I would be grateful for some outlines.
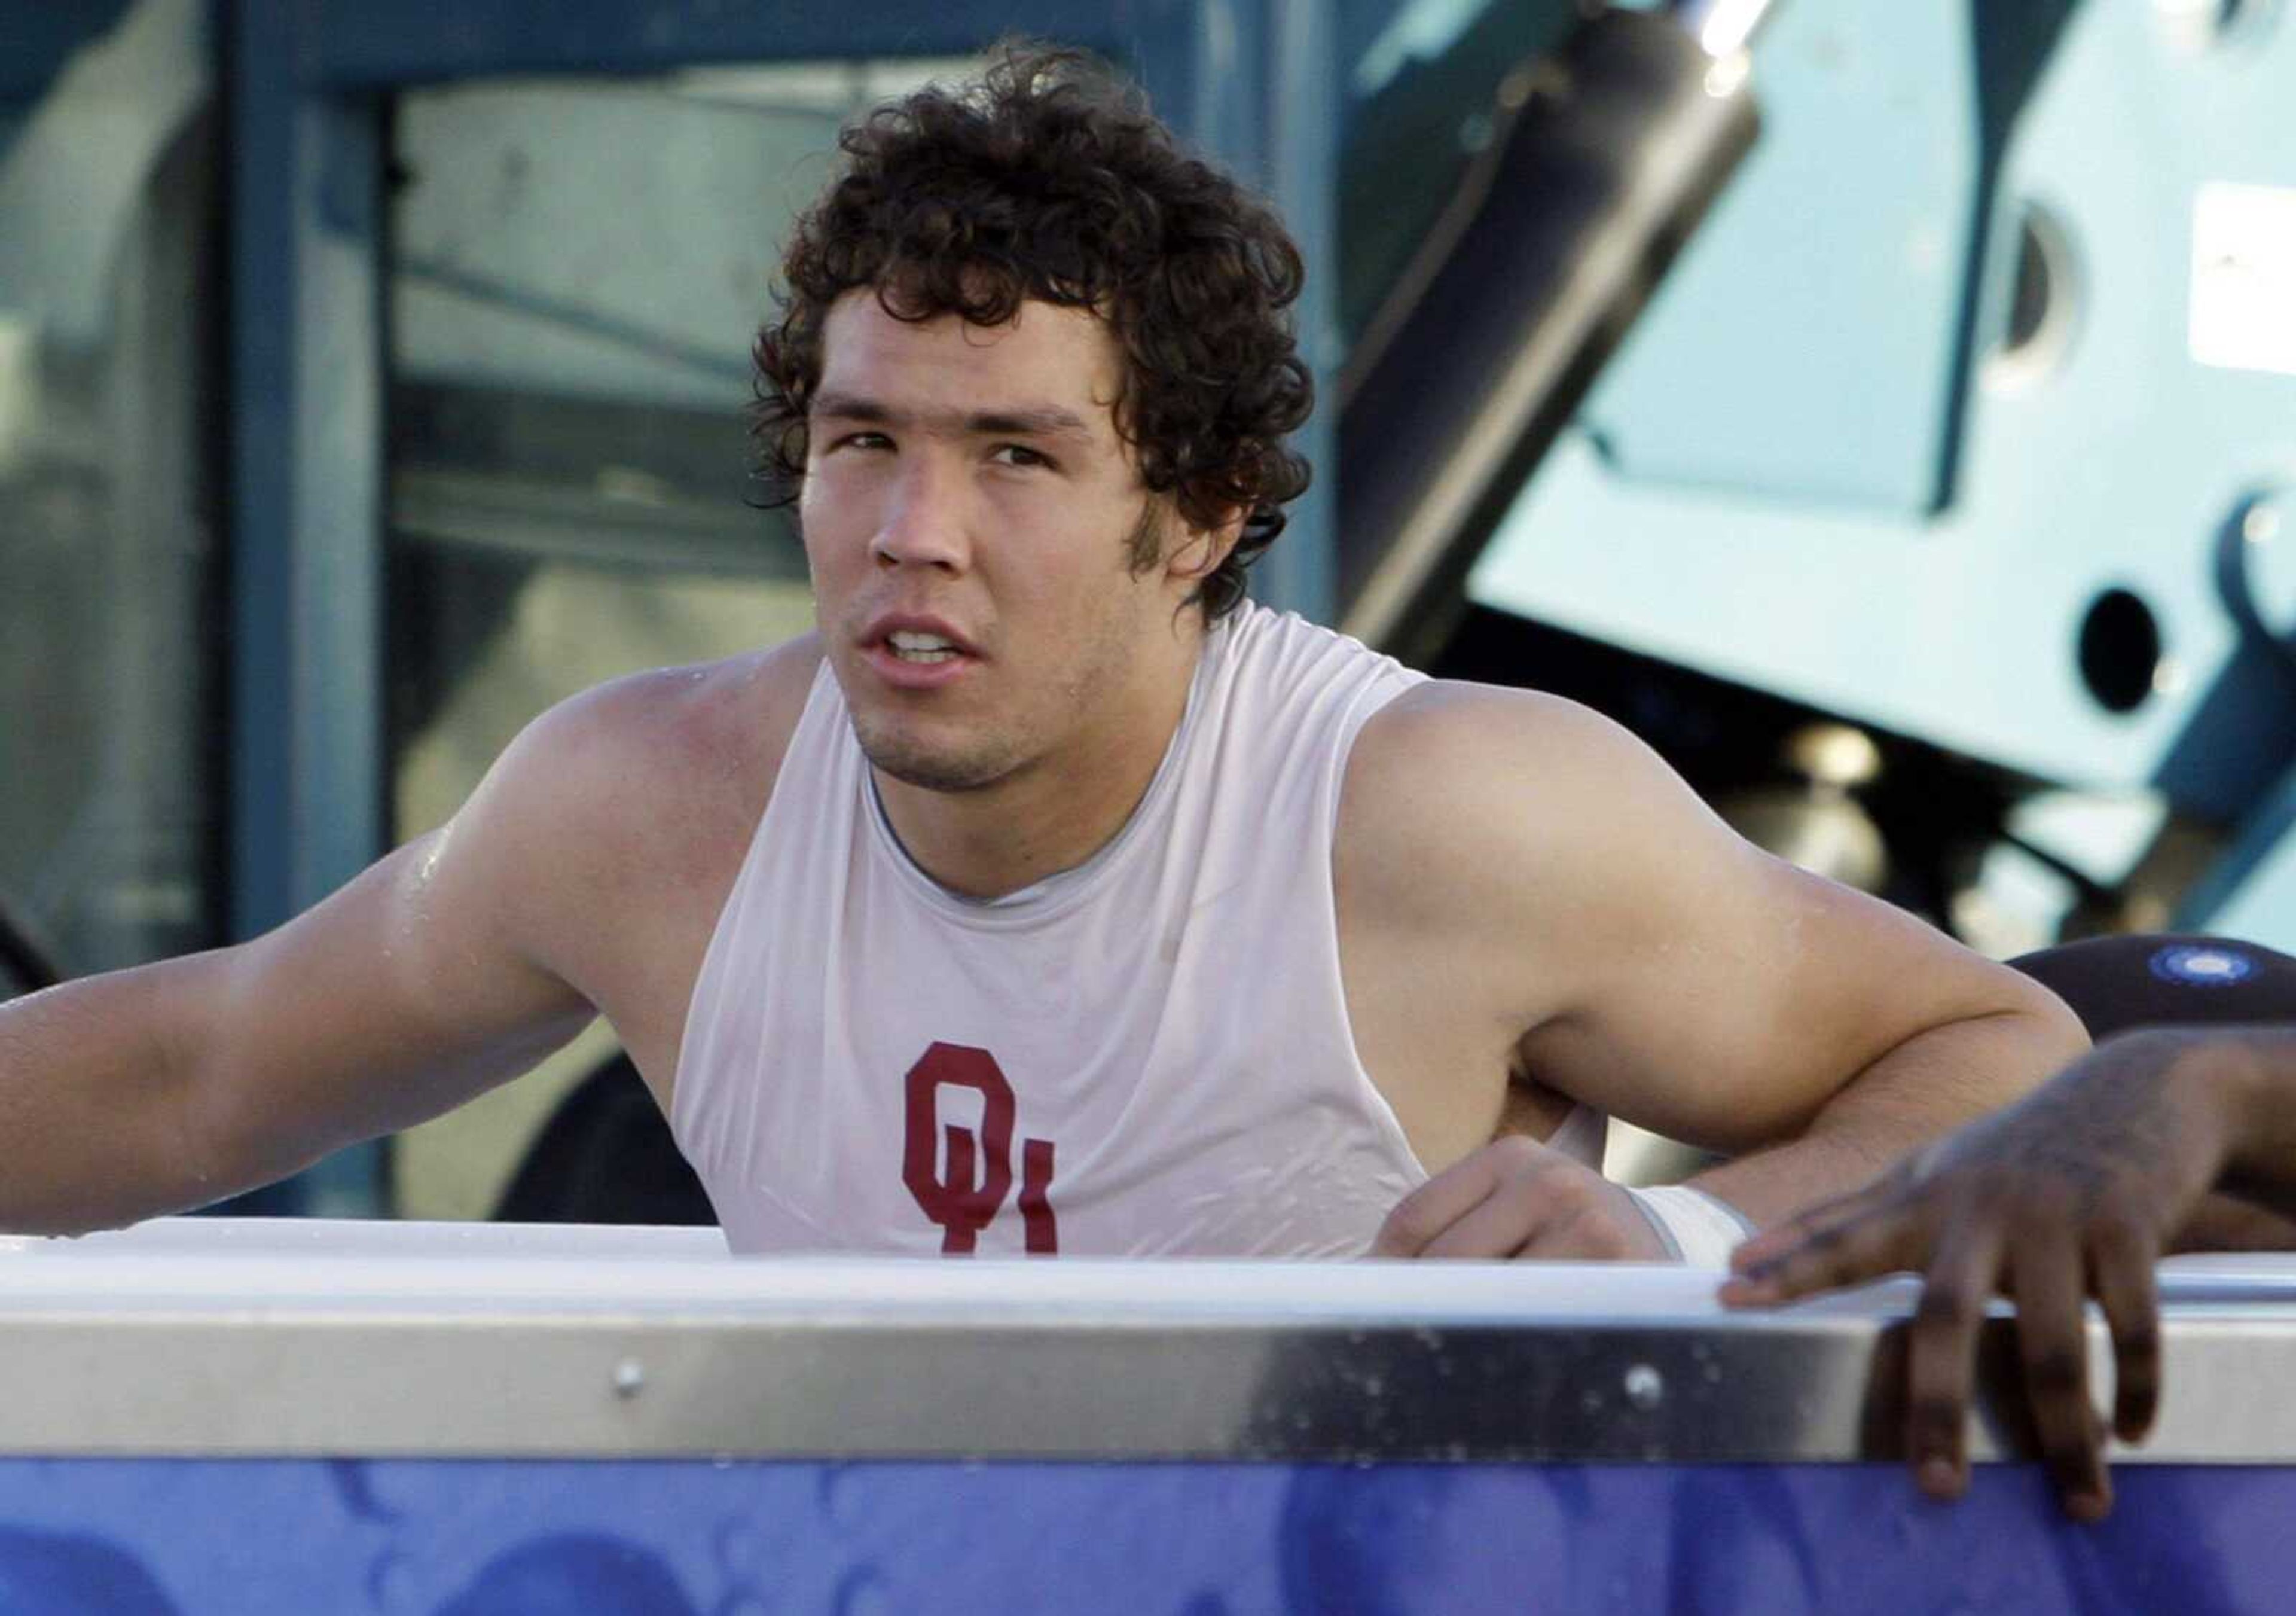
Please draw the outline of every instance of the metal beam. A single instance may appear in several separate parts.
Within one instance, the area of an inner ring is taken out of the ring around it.
[[[334,88],[380,87],[471,77],[519,74],[650,74],[702,65],[965,54],[1006,34],[1045,36],[1106,47],[1122,39],[1144,7],[1130,0],[1087,10],[1070,0],[936,0],[930,5],[856,6],[848,0],[782,0],[737,6],[708,0],[460,0],[450,8],[414,7],[361,0],[302,0],[298,8],[310,20],[308,67],[315,79]]]
[[[231,935],[253,937],[316,903],[371,861],[382,846],[381,414],[383,354],[381,267],[382,105],[376,98],[315,94],[302,70],[315,43],[311,9],[259,0],[226,0],[230,123],[233,837]],[[368,1146],[307,1174],[296,1210],[352,1215],[379,1210],[379,1150]]]

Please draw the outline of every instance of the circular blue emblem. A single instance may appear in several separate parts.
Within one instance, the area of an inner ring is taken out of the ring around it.
[[[2148,962],[2150,971],[2158,979],[2182,986],[2217,988],[2234,985],[2253,974],[2257,965],[2251,956],[2221,945],[2174,944],[2163,947],[2152,954]]]

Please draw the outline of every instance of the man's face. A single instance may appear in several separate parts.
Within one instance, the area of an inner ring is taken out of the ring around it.
[[[808,415],[809,451],[800,512],[825,649],[869,761],[894,779],[942,792],[981,790],[1046,763],[1092,769],[1128,746],[1164,744],[1154,727],[1176,668],[1185,680],[1177,612],[1193,580],[1162,563],[1135,574],[1128,543],[1151,509],[1135,463],[1114,428],[1119,358],[1106,328],[1087,313],[1029,301],[1009,325],[987,329],[948,316],[915,324],[888,316],[872,291],[854,291],[834,305],[824,325],[823,373]]]

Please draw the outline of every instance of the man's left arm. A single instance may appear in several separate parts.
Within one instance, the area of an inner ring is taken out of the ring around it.
[[[1372,752],[1365,792],[1375,801],[1390,768],[1447,811],[1442,835],[1406,843],[1401,871],[1429,947],[1500,956],[1529,988],[1516,1058],[1539,1082],[1611,1114],[1734,1158],[1692,1182],[1759,1227],[1863,1184],[1912,1149],[2021,1096],[2087,1047],[2079,1022],[2053,994],[1891,906],[1794,868],[1741,840],[1640,742],[1584,708],[1517,693],[1452,686],[1422,698]],[[1570,1176],[1515,1144],[1493,1161],[1464,1161],[1400,1207],[1382,1251],[1426,1250],[1481,1177]],[[1574,1255],[1587,1243],[1588,1185],[1565,1190],[1560,1213],[1518,1188],[1523,1218],[1579,1226],[1572,1236],[1534,1231],[1516,1255]],[[1644,1216],[1614,1191],[1609,1219]]]
[[[2088,1044],[2077,1021],[2041,988],[2013,996],[2038,1002],[2005,1004],[1997,1010],[1948,1008],[1866,1065],[1852,1070],[1796,1136],[1743,1153],[1688,1180],[1690,1185],[1720,1199],[1756,1227],[1768,1226],[1817,1201],[1852,1190],[1889,1168],[1913,1149],[2016,1100],[2080,1054]],[[2011,990],[2030,986],[2002,967]]]

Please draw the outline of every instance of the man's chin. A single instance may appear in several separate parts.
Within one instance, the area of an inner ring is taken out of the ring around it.
[[[991,755],[974,749],[931,746],[914,737],[868,734],[856,725],[856,734],[866,760],[882,775],[916,789],[946,793],[960,793],[981,791],[999,782],[1010,770],[1010,760],[1000,755]]]

